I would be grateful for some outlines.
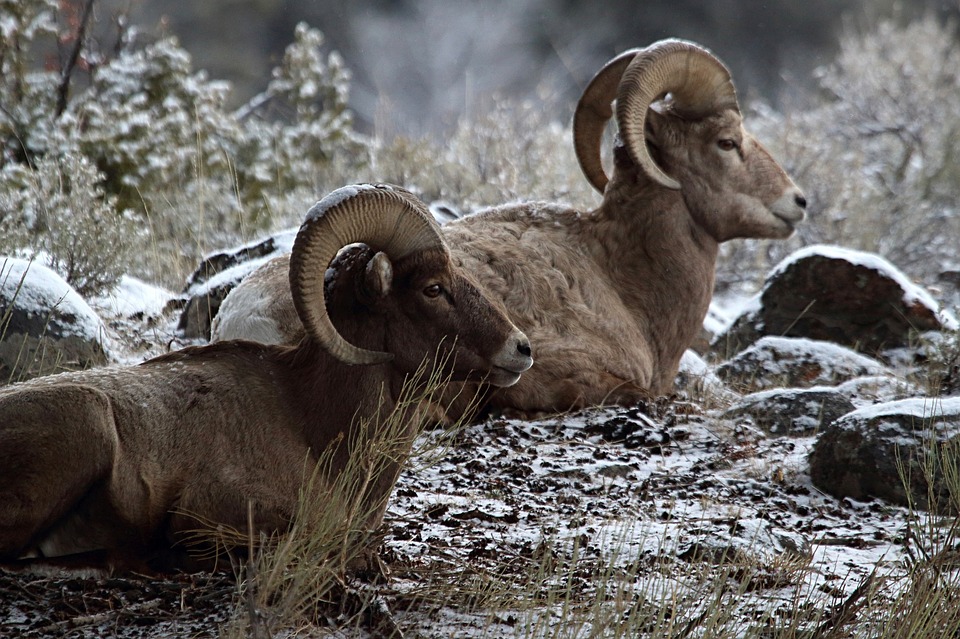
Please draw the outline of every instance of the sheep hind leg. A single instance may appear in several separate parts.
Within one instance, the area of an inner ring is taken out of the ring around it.
[[[15,559],[36,551],[47,541],[44,537],[49,528],[68,515],[75,506],[90,490],[93,484],[110,473],[117,444],[117,438],[110,398],[102,392],[88,387],[63,385],[22,388],[0,397],[0,559]],[[67,542],[65,552],[72,551]]]

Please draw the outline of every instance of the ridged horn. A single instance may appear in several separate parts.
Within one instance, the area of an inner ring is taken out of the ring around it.
[[[341,248],[349,244],[363,242],[376,251],[382,251],[393,261],[425,249],[437,248],[447,251],[446,245],[431,214],[417,198],[405,190],[388,185],[361,184],[337,189],[319,201],[309,210],[294,242],[290,262],[290,283],[294,304],[307,333],[331,354],[347,364],[378,364],[392,360],[393,354],[362,349],[346,341],[334,327],[327,312],[324,291],[325,273],[330,263]]]
[[[622,53],[607,63],[593,78],[587,86],[578,102],[573,118],[573,138],[576,156],[582,171],[593,187],[602,193],[609,180],[603,169],[601,159],[601,146],[602,136],[606,126],[613,114],[612,104],[616,96],[624,71],[633,59],[643,49],[633,49]]]
[[[691,42],[670,39],[655,43],[634,56],[624,71],[618,88],[616,113],[620,134],[632,159],[641,166],[648,176],[667,188],[680,189],[680,184],[665,173],[653,160],[648,151],[644,135],[647,110],[653,102],[670,93],[672,99],[670,106],[672,112],[682,118],[698,119],[725,109],[740,110],[729,70],[708,50]]]

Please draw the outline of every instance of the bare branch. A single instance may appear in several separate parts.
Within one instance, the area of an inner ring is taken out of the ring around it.
[[[70,83],[82,48],[86,33],[87,28],[95,0],[86,0],[86,2],[76,36],[73,48],[61,73],[61,79],[58,87],[57,104],[55,113],[55,117],[59,117],[66,109]]]

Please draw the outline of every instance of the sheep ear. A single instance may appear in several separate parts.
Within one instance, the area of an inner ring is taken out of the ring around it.
[[[645,122],[645,128],[644,132],[647,143],[656,146],[660,146],[662,142],[660,138],[662,137],[664,130],[668,125],[665,121],[668,116],[663,113],[661,109],[650,108],[647,113],[647,118]]]
[[[387,296],[391,290],[393,278],[393,269],[389,257],[383,252],[377,252],[368,262],[364,272],[363,285],[363,291],[368,301],[373,302]]]

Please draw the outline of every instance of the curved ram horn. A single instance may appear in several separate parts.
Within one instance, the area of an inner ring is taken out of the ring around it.
[[[629,64],[642,49],[631,49],[610,60],[593,78],[587,86],[578,102],[573,118],[573,138],[576,156],[581,169],[593,187],[602,194],[608,180],[601,163],[601,141],[604,130],[613,113],[612,104],[624,72]]]
[[[654,44],[635,55],[625,70],[618,89],[616,113],[621,136],[631,157],[651,178],[667,188],[680,189],[680,184],[665,173],[653,160],[648,151],[644,135],[647,110],[653,102],[668,94],[672,96],[671,110],[681,117],[695,120],[726,109],[740,110],[729,71],[714,55],[701,46],[682,40],[665,40]]]
[[[405,190],[387,185],[357,185],[336,189],[314,205],[308,212],[295,240],[290,261],[290,283],[294,304],[307,333],[335,357],[349,364],[377,364],[392,360],[393,354],[359,348],[346,341],[333,326],[326,309],[324,291],[325,271],[339,250],[348,244],[363,242],[376,251],[383,251],[393,262],[418,251],[432,248],[447,249],[435,222],[423,204],[414,196]]]

